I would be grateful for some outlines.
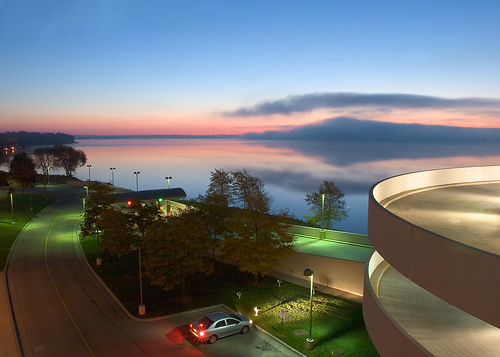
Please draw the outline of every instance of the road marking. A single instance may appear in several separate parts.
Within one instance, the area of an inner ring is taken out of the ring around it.
[[[81,331],[78,327],[69,310],[63,300],[56,286],[51,274],[48,266],[47,253],[48,240],[51,233],[53,227],[57,221],[64,212],[63,210],[55,219],[50,227],[46,237],[45,244],[44,252],[45,256],[45,263],[47,271],[53,286],[58,296],[68,315],[87,348],[91,356],[95,357],[89,345],[86,340]]]

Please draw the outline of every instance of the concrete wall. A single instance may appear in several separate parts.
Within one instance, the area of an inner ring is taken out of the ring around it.
[[[433,294],[478,318],[500,328],[500,311],[498,304],[500,293],[500,257],[456,242],[418,227],[396,216],[384,208],[379,202],[387,200],[401,192],[423,189],[436,185],[461,184],[465,182],[491,181],[500,179],[500,166],[450,169],[422,172],[394,177],[380,183],[371,189],[369,203],[368,232],[371,241],[379,253],[396,269],[405,276]]]
[[[363,292],[363,285],[364,267],[365,263],[319,256],[303,253],[296,253],[281,259],[279,265],[273,270],[280,273],[298,278],[302,280],[309,281],[303,274],[304,269],[309,268],[314,271],[314,281],[315,285],[322,285],[340,290],[357,295],[362,296]]]
[[[371,247],[371,243],[367,235],[352,233],[330,230],[323,230],[320,228],[311,227],[295,225],[291,225],[290,232],[301,235],[311,237],[331,240],[345,242],[353,244],[357,244]]]

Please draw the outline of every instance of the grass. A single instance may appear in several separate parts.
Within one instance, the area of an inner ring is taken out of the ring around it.
[[[47,196],[36,194],[31,195],[31,206],[30,203],[30,195],[27,193],[15,193],[13,197],[13,204],[14,210],[12,215],[10,195],[0,197],[0,271],[4,270],[7,258],[14,241],[25,225],[37,214],[47,206],[54,202],[56,198],[51,196]]]
[[[338,349],[343,351],[345,356],[361,356],[366,357],[379,356],[369,337],[363,321],[361,304],[356,303],[318,292],[313,297],[313,324],[312,335],[316,344],[312,351],[305,350],[305,342],[309,332],[309,289],[286,282],[281,282],[281,288],[273,277],[263,277],[256,284],[252,275],[240,272],[237,268],[217,262],[213,272],[209,277],[203,274],[190,277],[186,283],[187,297],[180,294],[180,288],[167,292],[158,287],[150,285],[147,277],[143,277],[143,298],[146,309],[146,318],[161,316],[222,303],[254,320],[257,325],[307,356],[323,356],[332,355],[332,351]],[[102,265],[96,267],[97,247],[95,239],[87,238],[80,241],[89,262],[104,281],[131,313],[138,316],[138,306],[140,301],[137,253],[130,253],[120,259],[101,251]],[[280,310],[285,309],[285,318],[281,327]],[[260,315],[254,316],[254,306],[260,307]],[[306,335],[296,335],[296,329],[305,331]],[[242,292],[240,299],[237,292]]]

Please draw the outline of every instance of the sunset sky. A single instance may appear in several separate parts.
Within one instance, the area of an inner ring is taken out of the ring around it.
[[[147,0],[0,0],[0,131],[21,131],[62,132],[73,134],[234,134],[290,129],[340,116],[366,120],[476,127],[500,128],[500,0],[423,0],[419,1],[301,0]]]

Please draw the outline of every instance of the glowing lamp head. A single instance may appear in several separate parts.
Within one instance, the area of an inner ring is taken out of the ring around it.
[[[127,205],[130,206],[132,205],[132,201],[127,201]]]

